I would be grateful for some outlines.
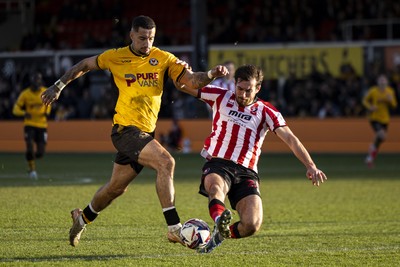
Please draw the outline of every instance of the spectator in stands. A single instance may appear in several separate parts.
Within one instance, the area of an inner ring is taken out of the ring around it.
[[[233,61],[229,60],[228,60],[223,63],[223,65],[228,69],[229,73],[229,74],[223,77],[218,78],[214,80],[211,84],[214,85],[234,91],[235,89],[234,72],[235,74],[235,65]]]
[[[84,90],[82,96],[79,98],[78,98],[76,106],[77,106],[77,115],[76,117],[80,119],[90,118],[91,116],[93,106],[93,102],[91,96],[90,98],[90,94],[89,90]]]
[[[367,8],[359,8],[358,2],[338,1],[307,1],[301,2],[285,0],[275,2],[269,1],[250,0],[242,3],[242,8],[237,8],[239,2],[223,0],[207,0],[208,43],[238,44],[254,42],[260,44],[309,41],[313,38],[317,41],[343,41],[341,24],[346,20],[360,19],[393,18],[400,18],[400,4],[389,4],[390,0],[370,2]],[[79,1],[63,0],[61,1],[36,1],[35,27],[25,31],[19,49],[26,51],[47,49],[96,48],[102,48],[106,46],[119,47],[129,44],[130,40],[126,32],[130,22],[126,18],[134,6],[137,11],[147,4],[128,0],[98,1]],[[341,69],[342,84],[335,78],[324,77],[324,82],[314,85],[316,90],[323,90],[326,83],[334,83],[330,86],[334,96],[332,103],[337,106],[342,116],[360,116],[365,110],[361,104],[362,94],[368,88],[354,89],[366,83],[362,79],[348,83],[348,77],[357,76],[348,59],[348,51],[344,50]],[[313,100],[305,98],[314,96],[304,94],[306,81],[299,77],[292,78],[289,74],[288,83],[283,86],[284,98],[278,93],[278,105],[285,116],[318,116],[314,108],[323,106],[323,96],[317,94]],[[170,20],[167,11],[156,17],[163,26],[163,31],[169,35],[167,39],[157,35],[156,45],[166,45],[173,44],[184,45],[189,43],[182,42],[182,35],[190,35],[190,31],[184,31],[173,23],[163,23]],[[12,83],[0,97],[0,118],[7,120],[10,116],[15,99],[12,95],[16,85]],[[97,32],[100,25],[110,25],[111,31],[102,31],[106,41],[96,37],[85,44],[81,34],[83,24],[87,32]],[[375,60],[365,66],[364,77],[375,77],[381,72],[391,71],[383,69],[382,63]],[[353,27],[354,39],[366,38],[372,39],[377,36],[376,29],[371,28],[368,37],[364,28]],[[172,117],[172,100],[168,97],[163,104],[159,117]],[[399,74],[395,73],[388,78],[393,83],[400,84]],[[188,1],[166,1],[166,5],[174,7],[180,2],[185,2],[185,6],[189,6]],[[396,94],[400,97],[400,86],[393,84]],[[187,21],[190,13],[182,12],[183,20]],[[103,11],[87,15],[87,9]],[[191,111],[183,110],[180,114],[193,116]],[[207,106],[204,106],[205,113],[204,118],[208,116]],[[270,89],[274,89],[275,83],[271,81]],[[399,105],[394,114],[400,114]],[[103,118],[109,109],[103,109]],[[14,78],[20,85],[21,78]],[[292,97],[300,93],[300,99]],[[20,69],[18,76],[24,75]],[[320,6],[318,13],[314,11]],[[183,100],[194,99],[190,97]],[[18,43],[12,46],[18,47]]]
[[[8,119],[13,118],[12,109],[12,103],[10,103],[10,97],[9,99],[10,92],[8,84],[4,76],[0,72],[0,119]]]
[[[168,134],[168,144],[171,149],[171,150],[176,151],[181,150],[182,146],[182,130],[180,126],[178,121],[174,119],[172,123],[172,125],[171,129]]]

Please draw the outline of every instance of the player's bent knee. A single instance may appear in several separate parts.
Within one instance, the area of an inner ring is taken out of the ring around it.
[[[261,223],[256,222],[254,223],[244,223],[243,226],[245,234],[241,236],[249,236],[253,235],[260,230],[261,226]]]
[[[158,165],[157,163],[158,169],[166,169],[170,170],[174,168],[175,166],[175,161],[173,157],[166,151],[160,155],[158,159]]]
[[[378,141],[384,141],[386,138],[386,132],[382,130],[381,130],[377,132],[377,138],[381,140]]]

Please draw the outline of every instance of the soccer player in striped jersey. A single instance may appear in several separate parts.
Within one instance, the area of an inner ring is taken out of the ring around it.
[[[306,168],[306,177],[311,180],[313,185],[318,186],[327,179],[326,175],[318,169],[308,152],[301,142],[290,129],[280,112],[269,103],[256,97],[260,90],[263,79],[263,74],[261,69],[253,65],[239,66],[235,73],[235,91],[230,90],[210,85],[194,91],[178,83],[175,85],[190,94],[199,98],[211,106],[213,111],[212,132],[206,139],[201,154],[208,161],[204,164],[199,193],[208,197],[209,214],[216,224],[210,242],[203,248],[198,250],[199,253],[208,253],[221,244],[225,238],[244,238],[252,235],[260,229],[263,217],[263,210],[259,187],[260,180],[258,174],[257,164],[261,153],[261,147],[268,131],[272,131],[285,142],[296,156]],[[231,225],[231,211],[226,208],[224,202],[227,195],[232,208],[238,212],[240,220]]]
[[[362,102],[364,106],[368,112],[368,118],[370,122],[372,128],[375,133],[374,141],[370,145],[367,156],[365,162],[368,167],[373,167],[375,158],[382,143],[385,141],[387,133],[388,126],[390,119],[390,110],[397,108],[397,102],[394,90],[393,88],[389,86],[387,77],[383,74],[378,77],[377,81],[377,85],[371,87],[368,91],[363,98]]]
[[[18,97],[18,98],[13,107],[13,113],[15,116],[24,117],[24,137],[26,145],[26,151],[25,155],[28,165],[28,176],[32,179],[38,179],[38,175],[36,169],[36,160],[42,158],[44,155],[47,142],[47,129],[48,125],[47,118],[51,111],[51,107],[43,105],[41,98],[41,94],[47,89],[43,85],[42,74],[38,72],[34,72],[30,78],[30,86],[23,90]]]
[[[66,85],[90,71],[95,70],[108,70],[112,75],[119,93],[115,108],[111,138],[117,151],[110,180],[95,193],[90,203],[82,210],[78,208],[71,212],[73,223],[70,233],[70,243],[73,247],[78,245],[81,235],[87,224],[93,222],[101,211],[105,209],[115,199],[124,193],[132,180],[136,178],[145,165],[157,172],[156,189],[168,228],[167,237],[169,241],[176,243],[182,243],[179,235],[181,224],[175,205],[175,191],[173,181],[175,162],[170,154],[154,137],[154,133],[158,116],[165,81],[169,77],[175,82],[180,82],[190,88],[199,88],[208,84],[216,77],[224,76],[227,72],[226,67],[220,65],[207,72],[193,72],[187,65],[172,54],[153,46],[156,30],[155,22],[148,16],[139,16],[133,19],[130,36],[132,42],[128,46],[116,49],[110,49],[100,54],[82,60],[65,72],[61,78],[57,81],[42,94],[42,101],[47,105],[58,99],[61,92]]]

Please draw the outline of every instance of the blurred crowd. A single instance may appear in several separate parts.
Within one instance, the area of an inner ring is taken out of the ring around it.
[[[375,75],[361,77],[354,72],[351,67],[344,68],[340,77],[334,77],[328,73],[321,73],[316,69],[307,76],[301,79],[296,78],[293,74],[273,80],[265,80],[259,95],[260,98],[270,102],[280,110],[285,117],[317,117],[322,119],[329,117],[351,117],[364,116],[366,112],[361,103],[363,96],[370,87],[376,84],[375,78],[381,72],[377,71]],[[81,119],[107,119],[112,118],[114,111],[114,105],[118,95],[116,89],[108,79],[113,79],[104,72],[92,72],[72,82],[53,106],[51,119],[58,120]],[[167,81],[159,116],[161,118],[173,118],[177,120],[210,117],[210,111],[204,103],[175,89],[171,81]],[[21,91],[29,85],[29,71],[16,71],[15,75],[6,77],[3,71],[0,77],[0,119],[15,119],[12,114],[12,106]],[[397,65],[396,69],[388,74],[390,84],[395,90],[398,100],[400,95],[400,65]],[[50,72],[42,72],[45,86],[51,85],[57,78]],[[399,108],[392,113],[400,115]]]
[[[289,77],[265,82],[264,88],[266,88],[260,96],[273,104],[287,117],[317,117],[321,119],[336,117],[351,117],[366,116],[366,111],[362,104],[362,99],[369,88],[377,84],[376,79],[380,73],[384,73],[381,69],[370,75],[359,76],[350,66],[342,66],[340,77],[334,77],[328,73],[322,73],[315,69],[306,77],[302,79],[298,79],[293,75],[289,75]],[[395,90],[398,100],[400,96],[400,65],[397,65],[396,69],[387,74],[390,84]],[[393,110],[393,114],[400,114],[400,108]]]
[[[342,24],[347,21],[357,20],[384,19],[400,19],[400,2],[395,0],[384,0],[380,1],[370,0],[302,0],[239,0],[235,1],[225,0],[208,0],[208,39],[210,43],[262,43],[295,42],[336,41],[344,40]],[[386,26],[381,24],[377,25],[372,24],[354,27],[352,40],[386,39]],[[399,25],[397,25],[393,38],[400,38]]]
[[[343,41],[342,23],[349,20],[361,19],[400,18],[400,2],[392,0],[373,1],[369,0],[336,1],[332,0],[313,1],[273,0],[268,1],[258,0],[207,0],[207,31],[209,44],[236,43],[257,43],[339,41]],[[160,3],[159,9],[148,9],[146,3],[126,0],[100,0],[80,1],[76,0],[50,1],[36,1],[35,25],[31,31],[25,33],[20,44],[11,50],[25,51],[96,48],[103,49],[122,46],[129,44],[128,34],[132,17],[143,13],[153,17],[158,25],[155,46],[190,45],[190,1],[173,0]],[[344,66],[340,77],[333,77],[328,73],[321,73],[316,69],[307,77],[300,79],[292,75],[274,80],[265,81],[260,97],[276,105],[285,116],[337,117],[342,116],[361,116],[366,113],[361,104],[362,96],[370,86],[374,84],[378,74],[385,72],[399,97],[400,91],[400,65],[393,70],[386,70],[372,62],[363,78],[354,71],[351,66]],[[81,119],[95,119],[112,118],[117,92],[108,81],[100,82],[112,78],[102,73],[95,73],[83,77],[70,84],[54,107],[51,115],[54,120]],[[160,118],[204,118],[210,115],[204,104],[175,90],[171,83],[167,83],[160,114]],[[28,86],[29,72],[34,70],[25,65],[10,72],[8,66],[1,66],[0,79],[0,119],[14,119],[11,113],[13,103],[21,90]],[[379,27],[361,26],[353,30],[353,40],[386,39],[386,31]],[[42,66],[39,70],[43,74],[45,85],[50,86],[58,77],[51,68]],[[179,10],[179,16],[174,15],[173,10]],[[93,86],[94,82],[102,86]]]
[[[24,34],[20,44],[9,49],[14,50],[28,51],[37,50],[82,49],[117,47],[123,46],[130,43],[129,35],[132,19],[135,16],[144,14],[153,17],[157,24],[157,34],[155,43],[158,45],[186,45],[190,43],[190,2],[183,0],[174,0],[157,3],[158,8],[148,8],[148,3],[128,0],[91,0],[87,1],[71,0],[52,1],[42,0],[36,1],[34,26]],[[173,11],[180,12],[180,16],[171,15]]]
[[[206,0],[207,20],[207,34],[208,42],[212,44],[237,43],[267,43],[333,41],[342,41],[345,37],[343,33],[343,22],[354,21],[388,19],[400,19],[400,2],[393,0],[384,0],[380,1],[370,0],[322,0],[318,1],[310,0],[299,1],[295,0]],[[30,31],[26,32],[21,43],[11,49],[30,50],[53,49],[100,48],[120,46],[129,43],[128,32],[133,17],[144,13],[154,18],[158,26],[158,30],[155,43],[160,46],[165,45],[187,45],[191,43],[190,1],[182,0],[159,1],[156,8],[149,9],[146,2],[142,2],[127,0],[92,0],[88,1],[68,0],[54,1],[40,0],[36,2],[35,25]],[[352,40],[388,39],[386,25],[380,23],[352,27]],[[393,25],[392,38],[400,38],[399,23]]]

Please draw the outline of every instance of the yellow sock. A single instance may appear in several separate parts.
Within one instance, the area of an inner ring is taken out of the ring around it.
[[[33,160],[29,160],[28,163],[30,173],[31,171],[35,171],[36,167],[35,166],[35,161]]]

